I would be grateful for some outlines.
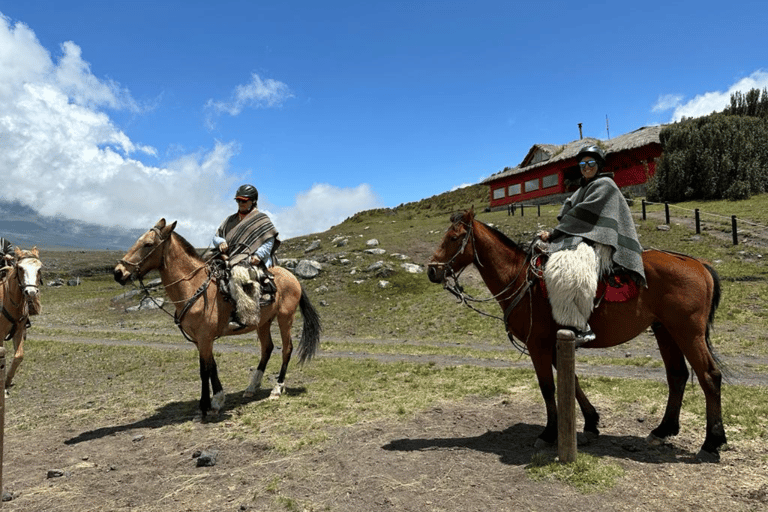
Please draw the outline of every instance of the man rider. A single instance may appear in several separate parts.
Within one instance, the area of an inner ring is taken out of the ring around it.
[[[269,296],[270,300],[274,298],[276,287],[274,283],[274,277],[268,269],[274,265],[276,259],[275,253],[281,243],[279,239],[277,230],[267,215],[257,209],[258,191],[253,185],[245,184],[237,189],[235,196],[238,206],[238,211],[225,219],[218,229],[216,234],[213,238],[213,245],[222,254],[227,256],[230,267],[240,264],[245,264],[260,268],[267,278],[262,285],[262,293]]]

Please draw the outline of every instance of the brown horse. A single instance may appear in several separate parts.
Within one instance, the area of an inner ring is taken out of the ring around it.
[[[6,374],[5,384],[6,389],[12,387],[12,380],[24,357],[24,344],[29,316],[39,314],[41,310],[39,287],[41,283],[41,273],[42,265],[36,248],[29,251],[16,248],[14,256],[6,261],[6,265],[0,271],[0,304],[2,308],[2,316],[0,316],[0,341],[6,341],[12,338],[14,343],[14,352],[13,359]]]
[[[726,441],[721,412],[721,374],[710,344],[709,332],[720,297],[719,279],[713,268],[691,257],[652,250],[642,253],[648,288],[641,288],[635,298],[625,302],[601,301],[588,321],[597,337],[584,348],[604,348],[626,343],[652,326],[666,370],[669,392],[665,413],[660,424],[649,437],[651,443],[678,434],[680,410],[689,373],[686,358],[696,375],[706,398],[706,438],[698,456],[702,460],[719,461],[719,449]],[[429,264],[428,277],[433,282],[447,284],[448,278],[456,282],[463,269],[473,263],[504,313],[508,334],[524,342],[531,357],[546,406],[547,423],[536,445],[556,443],[557,437],[557,414],[553,368],[556,362],[556,332],[561,327],[554,322],[549,303],[532,268],[530,252],[522,248],[499,231],[475,219],[472,209],[451,217],[451,224]],[[599,415],[580,388],[577,377],[576,396],[585,420],[585,433],[594,436],[598,434]]]
[[[285,389],[285,375],[293,349],[291,331],[296,310],[300,307],[303,318],[303,329],[298,349],[300,364],[310,360],[318,348],[320,328],[319,316],[309,300],[302,286],[291,272],[281,267],[272,267],[277,289],[275,302],[261,308],[259,324],[232,331],[229,326],[232,305],[219,290],[220,280],[214,268],[200,258],[194,247],[174,231],[176,222],[167,226],[165,219],[161,219],[155,226],[140,237],[114,269],[114,279],[123,286],[131,278],[141,278],[152,269],[158,269],[168,297],[176,306],[175,320],[185,336],[198,346],[202,387],[200,408],[204,418],[210,409],[215,414],[223,407],[225,394],[219,378],[213,352],[213,341],[220,336],[245,334],[257,329],[261,347],[261,360],[244,395],[250,398],[259,387],[267,364],[274,347],[270,329],[273,321],[277,318],[282,340],[282,365],[272,397],[279,397]]]

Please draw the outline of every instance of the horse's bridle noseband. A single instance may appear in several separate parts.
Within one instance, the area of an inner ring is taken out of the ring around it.
[[[130,274],[130,279],[138,276],[139,269],[142,264],[153,254],[155,250],[164,245],[168,238],[163,238],[161,232],[157,227],[153,227],[148,231],[154,232],[157,237],[159,241],[146,255],[137,262],[133,262],[123,259],[119,259],[117,262],[124,265],[134,267]],[[163,262],[161,262],[160,267],[162,267]]]

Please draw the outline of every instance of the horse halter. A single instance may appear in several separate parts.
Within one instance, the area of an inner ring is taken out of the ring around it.
[[[445,262],[437,263],[430,263],[435,267],[444,271],[444,284],[447,278],[452,278],[458,285],[458,278],[466,267],[462,268],[457,274],[453,269],[451,265],[455,259],[465,251],[468,244],[471,238],[474,248],[474,236],[473,223],[467,223],[463,221],[458,221],[453,225],[460,224],[466,227],[466,232],[459,248],[453,256]],[[473,261],[478,266],[482,266],[477,256],[476,251],[473,251]]]
[[[130,277],[133,278],[138,275],[139,269],[142,264],[153,254],[155,250],[164,245],[168,238],[163,238],[160,231],[157,227],[153,227],[148,231],[154,232],[159,241],[148,253],[137,262],[133,262],[123,259],[119,259],[117,262],[124,265],[134,267],[130,274]],[[161,261],[161,268],[163,264]]]

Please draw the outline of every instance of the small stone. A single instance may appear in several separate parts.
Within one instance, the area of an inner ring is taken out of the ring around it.
[[[215,465],[218,453],[217,451],[213,450],[211,451],[202,451],[197,459],[196,466],[199,467],[210,467]]]

